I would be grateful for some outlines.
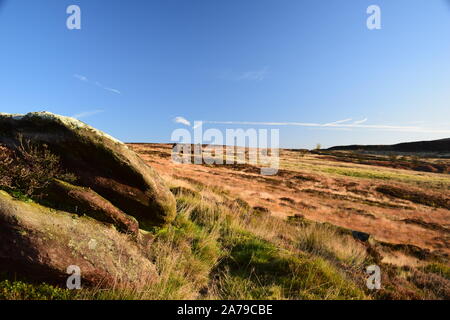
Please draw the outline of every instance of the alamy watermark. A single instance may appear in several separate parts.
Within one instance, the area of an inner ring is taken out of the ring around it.
[[[179,164],[196,164],[219,165],[248,164],[260,167],[260,173],[263,175],[277,175],[279,167],[279,129],[258,129],[250,128],[246,130],[242,129],[225,129],[224,132],[213,127],[203,131],[203,122],[199,121],[195,121],[192,131],[185,129],[176,129],[172,134],[171,141],[175,143],[172,152],[172,161]]]
[[[70,275],[66,281],[66,285],[69,290],[80,290],[81,288],[81,271],[80,267],[75,265],[72,265],[67,268],[66,272]]]
[[[69,30],[80,30],[81,28],[81,8],[77,5],[71,5],[67,7],[66,12],[69,16],[66,21],[66,25]]]
[[[71,5],[67,7],[66,12],[69,16],[66,21],[66,25],[69,30],[81,30],[81,8],[77,5]],[[370,30],[381,30],[381,9],[379,5],[371,5],[367,8],[366,12],[369,16],[366,22],[367,28]]]
[[[381,10],[380,6],[376,5],[372,5],[367,8],[367,14],[370,15],[367,19],[366,24],[368,29],[371,30],[380,30],[381,28]]]
[[[366,268],[366,272],[369,276],[366,282],[367,288],[371,290],[380,290],[381,288],[381,270],[379,266],[375,265],[371,265]]]

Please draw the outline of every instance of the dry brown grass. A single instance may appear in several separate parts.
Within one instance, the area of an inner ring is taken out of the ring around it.
[[[397,198],[410,201],[419,204],[432,207],[438,207],[450,210],[450,198],[443,195],[430,194],[429,192],[423,192],[416,190],[407,189],[391,185],[381,185],[376,188],[376,191],[391,197]]]
[[[75,296],[67,296],[66,292],[58,293],[59,297],[78,299],[174,299],[178,300],[191,299],[368,299],[372,298],[389,299],[405,299],[442,298],[447,296],[447,283],[437,282],[439,275],[413,268],[406,272],[382,263],[383,277],[383,290],[376,293],[366,290],[364,268],[373,261],[372,253],[367,250],[367,246],[356,240],[343,230],[329,224],[317,223],[298,217],[290,222],[273,216],[255,214],[245,201],[217,187],[213,189],[197,184],[190,184],[185,181],[172,178],[169,183],[176,192],[178,213],[176,221],[171,225],[144,235],[151,243],[144,248],[157,270],[158,278],[152,280],[152,285],[140,288],[119,286],[106,290],[95,288],[81,291]]]
[[[281,166],[278,175],[270,177],[261,176],[257,167],[241,166],[225,166],[181,165],[172,163],[167,157],[160,157],[154,154],[145,154],[149,149],[170,155],[171,149],[169,145],[131,145],[138,152],[167,179],[175,178],[188,184],[195,181],[195,185],[202,185],[212,188],[220,188],[231,194],[237,195],[251,207],[267,208],[273,216],[284,219],[295,214],[300,214],[310,220],[329,223],[352,230],[362,231],[371,234],[375,239],[387,242],[402,244],[411,244],[430,250],[440,250],[450,255],[450,250],[444,229],[430,228],[426,226],[439,225],[449,228],[450,210],[428,206],[397,197],[388,197],[375,189],[383,185],[394,185],[405,190],[415,190],[425,194],[432,193],[443,197],[450,189],[450,177],[444,174],[430,173],[332,160],[328,160],[326,155],[299,152],[288,150],[281,150]],[[417,224],[408,224],[403,221],[417,221]]]

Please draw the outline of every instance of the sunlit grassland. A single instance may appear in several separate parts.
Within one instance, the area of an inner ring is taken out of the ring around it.
[[[0,299],[43,299],[120,300],[143,299],[150,300],[173,299],[179,300],[192,299],[212,299],[216,300],[231,299],[375,299],[383,296],[404,298],[410,292],[398,296],[397,282],[393,282],[381,293],[371,292],[365,285],[365,267],[377,263],[364,245],[344,229],[295,217],[285,220],[253,212],[247,203],[219,187],[213,188],[201,185],[180,186],[173,179],[170,183],[177,200],[177,216],[174,222],[164,227],[147,230],[144,235],[153,239],[146,252],[148,259],[155,265],[158,275],[157,280],[145,288],[121,287],[107,289],[85,288],[79,291],[72,291],[46,285],[37,285],[19,281],[0,281]],[[422,273],[432,280],[436,277],[448,278],[448,266],[434,263],[424,267]],[[415,294],[426,297],[428,293],[409,284]]]
[[[343,176],[355,178],[381,180],[395,182],[406,183],[421,186],[447,190],[450,189],[450,176],[446,174],[430,173],[407,170],[356,164],[329,161],[310,156],[299,159],[281,159],[280,168],[288,170],[299,171],[307,171],[320,174],[324,174],[328,176]]]
[[[347,265],[349,269],[361,267],[366,258],[365,249],[352,239],[332,232],[332,236],[324,236],[330,232],[329,227],[302,225],[293,225],[286,221],[269,216],[252,215],[244,203],[229,197],[228,193],[200,187],[188,192],[177,192],[177,216],[175,221],[166,227],[149,230],[148,234],[155,238],[147,255],[157,269],[159,277],[151,286],[139,289],[131,287],[107,289],[89,288],[78,291],[70,291],[46,285],[32,285],[25,282],[16,282],[0,281],[0,299],[118,299],[122,300],[137,299],[326,299],[366,299],[371,298],[338,265]]]

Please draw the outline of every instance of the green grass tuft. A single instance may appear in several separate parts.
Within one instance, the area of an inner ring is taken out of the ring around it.
[[[20,281],[13,281],[5,280],[0,282],[0,300],[69,300],[75,298],[75,293],[72,291],[51,286],[52,285],[44,284],[36,285],[30,284]]]
[[[320,258],[312,258],[305,255],[301,255],[279,248],[268,242],[247,234],[243,234],[229,240],[232,247],[228,258],[223,261],[221,267],[225,275],[219,282],[218,286],[223,298],[228,299],[362,299],[366,296],[356,285],[342,275],[331,265]]]

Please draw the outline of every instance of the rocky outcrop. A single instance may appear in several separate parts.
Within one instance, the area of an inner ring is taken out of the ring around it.
[[[89,188],[114,206],[118,210],[106,210],[113,216],[119,217],[120,223],[127,228],[135,229],[120,212],[136,218],[139,222],[141,227],[160,226],[170,222],[174,219],[176,210],[175,199],[158,174],[131,150],[121,142],[77,120],[44,112],[38,112],[25,115],[14,115],[0,114],[0,143],[13,148],[19,146],[22,141],[30,141],[36,144],[45,144],[55,154],[60,157],[63,168],[76,175],[80,186]],[[78,192],[78,200],[86,201],[87,192],[82,198]]]
[[[32,203],[27,203],[15,200],[5,192],[0,191],[0,272],[6,272],[24,275],[29,279],[36,281],[44,281],[54,284],[65,286],[68,276],[66,272],[69,266],[78,266],[81,271],[82,284],[108,287],[132,284],[134,288],[150,284],[157,279],[157,274],[154,266],[143,254],[137,243],[128,236],[115,230],[115,229],[88,217],[80,217],[76,215],[54,210]]]

